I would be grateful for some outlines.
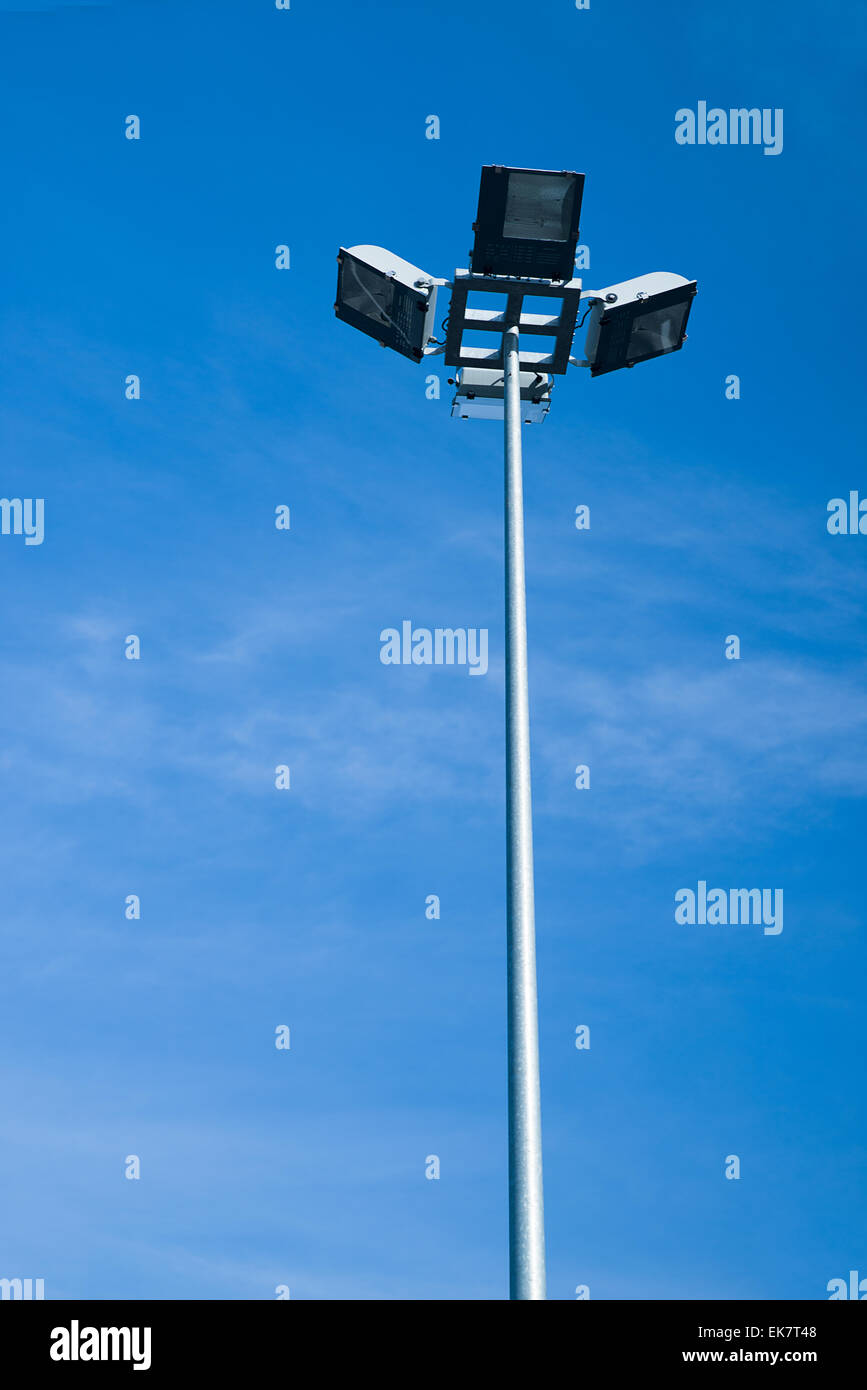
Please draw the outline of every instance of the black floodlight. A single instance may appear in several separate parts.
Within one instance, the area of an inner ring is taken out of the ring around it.
[[[591,294],[594,303],[588,329],[585,352],[593,377],[678,350],[683,346],[691,304],[696,292],[696,282],[668,272],[654,272]]]
[[[335,312],[338,318],[376,339],[380,343],[416,361],[421,360],[434,326],[437,287],[426,273],[382,247],[359,245],[348,249],[341,247],[338,256],[339,269]]]
[[[573,275],[585,175],[574,172],[483,166],[471,267],[475,274],[516,276],[569,282]]]

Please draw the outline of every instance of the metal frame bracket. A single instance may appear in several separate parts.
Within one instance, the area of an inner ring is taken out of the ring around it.
[[[568,368],[581,296],[581,280],[572,280],[565,283],[473,274],[466,270],[455,270],[445,340],[445,365],[457,367],[488,367],[505,369],[503,343],[497,348],[479,348],[466,344],[466,336],[474,332],[485,332],[503,335],[512,327],[518,327],[520,336],[520,370],[564,375]],[[524,312],[523,303],[526,296],[560,301],[555,313],[547,314]],[[467,297],[478,293],[496,295],[506,300],[505,309],[470,308]],[[548,352],[533,351],[526,347],[526,339],[545,337],[554,340]]]

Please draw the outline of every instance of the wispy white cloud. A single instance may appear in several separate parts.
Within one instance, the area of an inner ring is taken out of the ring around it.
[[[643,858],[665,841],[726,836],[733,842],[770,835],[786,823],[825,813],[824,798],[861,796],[867,792],[867,767],[850,753],[867,735],[867,691],[855,672],[832,675],[791,655],[727,662],[720,649],[718,670],[698,669],[690,662],[615,676],[576,671],[576,664],[549,661],[537,664],[534,684],[538,700],[534,747],[542,775],[536,783],[536,809],[546,815],[564,815],[590,796],[592,824],[614,826],[634,853]],[[591,791],[574,792],[573,768],[580,763],[591,765]]]

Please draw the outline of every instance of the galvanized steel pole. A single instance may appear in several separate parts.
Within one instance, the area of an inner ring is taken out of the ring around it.
[[[505,396],[506,697],[507,783],[507,943],[510,1241],[510,1298],[514,1300],[545,1300],[546,1290],[534,901],[534,893],[522,471],[519,330],[516,324],[504,333]]]

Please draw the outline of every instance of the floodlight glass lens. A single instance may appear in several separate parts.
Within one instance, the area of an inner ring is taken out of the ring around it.
[[[503,230],[504,238],[566,242],[570,237],[576,190],[575,179],[536,173],[510,172],[508,182]]]
[[[386,324],[392,322],[392,310],[395,292],[394,280],[350,257],[345,257],[342,268],[341,287],[343,305],[381,323]]]
[[[628,360],[639,359],[672,350],[678,347],[682,339],[684,323],[689,304],[680,303],[640,315],[634,318],[627,356]]]

